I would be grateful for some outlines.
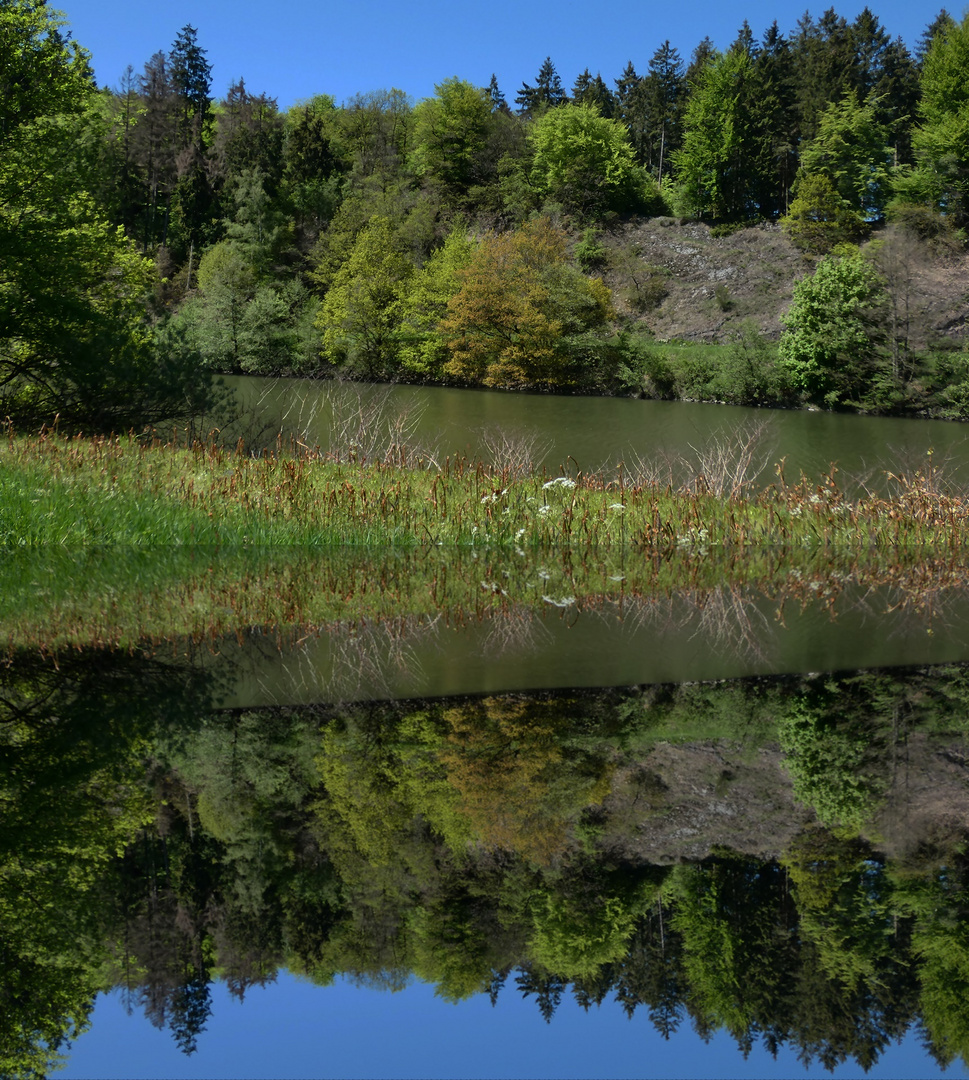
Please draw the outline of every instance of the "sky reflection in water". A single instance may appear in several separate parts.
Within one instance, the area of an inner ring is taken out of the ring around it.
[[[566,996],[550,1025],[543,1022],[533,1002],[507,992],[493,1008],[485,994],[455,1005],[438,999],[430,987],[416,982],[398,994],[358,987],[343,978],[330,988],[315,987],[282,971],[275,986],[251,989],[243,1006],[231,998],[223,985],[214,988],[214,1012],[195,1056],[181,1055],[168,1032],[155,1030],[142,1015],[126,1016],[119,992],[99,998],[92,1030],[77,1040],[68,1067],[57,1075],[69,1080],[88,1078],[232,1078],[371,1077],[426,1078],[553,1077],[673,1078],[718,1077],[967,1077],[969,1072],[958,1060],[944,1072],[925,1054],[914,1031],[887,1052],[866,1074],[854,1061],[829,1072],[816,1063],[807,1068],[785,1047],[775,1059],[758,1045],[745,1060],[730,1037],[720,1031],[706,1044],[685,1025],[669,1042],[662,1039],[643,1014],[628,1020],[618,1006],[608,1003],[587,1013]]]

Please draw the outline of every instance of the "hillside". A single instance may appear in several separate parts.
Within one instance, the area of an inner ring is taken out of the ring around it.
[[[625,318],[649,329],[657,339],[723,343],[744,320],[753,320],[760,331],[773,341],[783,329],[780,319],[791,303],[795,280],[812,272],[818,260],[797,250],[778,224],[763,223],[719,237],[708,224],[693,221],[683,224],[671,217],[658,217],[625,224],[598,237],[606,254],[599,271],[614,293],[617,310]],[[956,245],[927,242],[889,226],[865,245],[885,277],[900,320],[907,323],[909,347],[915,349],[965,343],[969,305],[969,254]]]

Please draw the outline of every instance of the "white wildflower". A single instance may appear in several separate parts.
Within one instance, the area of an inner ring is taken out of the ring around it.
[[[576,601],[574,596],[565,596],[556,598],[543,594],[543,601],[558,608],[565,608],[574,605]]]

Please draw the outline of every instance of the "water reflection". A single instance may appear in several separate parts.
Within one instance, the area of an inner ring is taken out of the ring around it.
[[[10,649],[37,649],[41,656],[68,649],[145,647],[161,656],[186,656],[222,678],[222,705],[241,706],[440,696],[520,690],[609,686],[731,678],[748,675],[969,660],[969,568],[958,559],[890,548],[850,553],[740,548],[658,556],[629,551],[593,550],[580,558],[567,551],[548,551],[539,559],[509,550],[337,550],[325,555],[304,551],[198,549],[181,552],[58,552],[22,559],[11,556],[0,565],[0,637]]]
[[[696,467],[714,447],[735,443],[738,430],[761,431],[755,456],[769,468],[764,479],[773,481],[773,465],[785,458],[789,480],[795,480],[801,471],[816,479],[837,464],[840,482],[850,491],[861,485],[882,489],[885,471],[923,466],[931,449],[936,463],[950,461],[952,480],[961,487],[969,486],[969,463],[965,426],[957,423],[800,411],[783,413],[723,405],[562,396],[434,387],[346,385],[323,381],[240,377],[225,380],[237,393],[241,419],[225,432],[232,440],[242,434],[251,445],[273,443],[280,432],[311,445],[347,449],[354,447],[370,459],[402,444],[417,449],[426,461],[457,455],[505,463],[544,464],[555,476],[565,465],[590,473],[624,462],[630,468],[640,461],[667,473],[682,456]]]
[[[805,1061],[873,1063],[892,1040],[917,1027],[938,1063],[969,1055],[969,914],[966,859],[969,669],[965,665],[652,685],[625,689],[503,694],[289,707],[220,708],[216,669],[198,655],[164,659],[148,650],[12,654],[2,671],[0,881],[4,977],[4,1072],[18,1073],[83,1025],[93,993],[113,985],[188,1052],[204,1040],[216,975],[239,997],[285,968],[325,985],[341,975],[392,988],[417,975],[448,999],[525,994],[548,1019],[568,996],[585,1005],[614,1000],[628,1013],[645,1014],[660,1033],[728,1031],[739,1048],[792,1046]]]

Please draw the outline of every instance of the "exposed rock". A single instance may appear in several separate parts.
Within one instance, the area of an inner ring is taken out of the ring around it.
[[[601,242],[609,256],[602,276],[613,290],[618,312],[633,321],[646,326],[659,340],[722,341],[745,319],[751,319],[772,340],[782,333],[781,316],[789,309],[796,280],[812,272],[818,260],[795,249],[779,225],[764,223],[723,236],[714,236],[709,225],[696,222],[681,224],[672,218],[657,218],[630,223],[602,235]],[[889,280],[897,322],[903,325],[913,349],[944,340],[965,342],[969,308],[969,254],[962,250],[932,246],[890,226],[875,235],[866,248]],[[656,305],[644,291],[642,277],[635,281],[638,270],[648,273],[650,269],[662,275],[665,295]]]

